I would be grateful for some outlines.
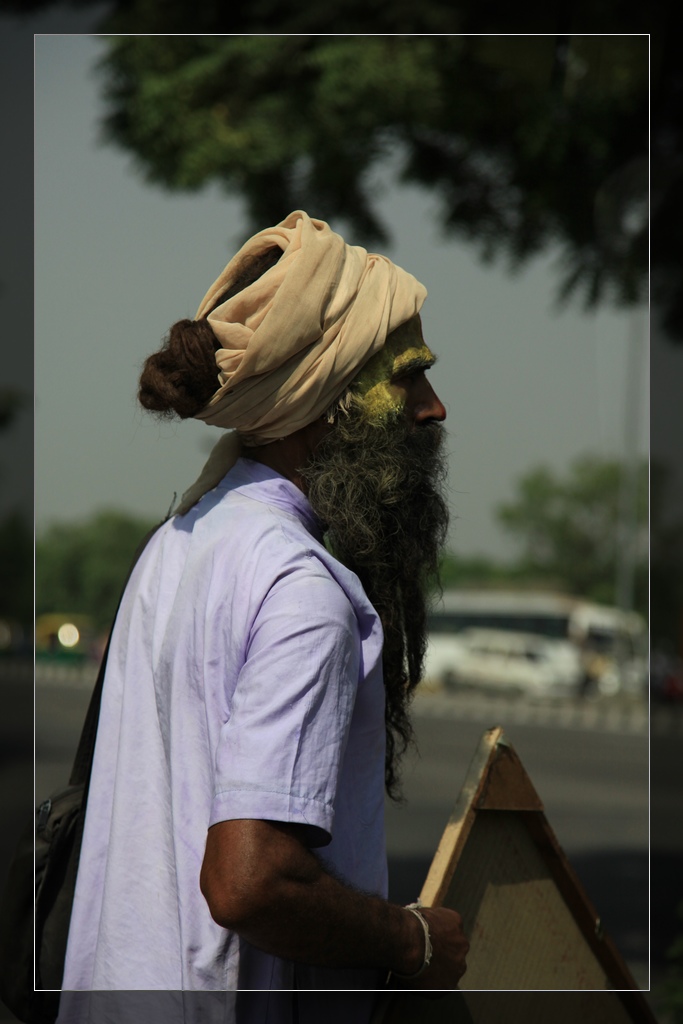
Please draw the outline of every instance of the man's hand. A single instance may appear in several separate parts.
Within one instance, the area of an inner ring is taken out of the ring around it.
[[[462,929],[462,918],[457,911],[444,908],[420,908],[420,912],[428,923],[433,951],[430,966],[415,980],[390,977],[389,987],[419,990],[424,989],[455,989],[466,970],[466,957],[470,946]]]

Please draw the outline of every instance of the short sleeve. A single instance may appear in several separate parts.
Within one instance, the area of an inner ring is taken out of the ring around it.
[[[210,823],[239,818],[274,820],[308,826],[303,836],[310,846],[327,845],[332,834],[338,780],[356,697],[360,665],[360,637],[354,609],[340,587],[312,557],[274,583],[260,607],[250,634],[245,663],[240,672],[231,703],[230,716],[221,731],[216,758],[215,790]]]

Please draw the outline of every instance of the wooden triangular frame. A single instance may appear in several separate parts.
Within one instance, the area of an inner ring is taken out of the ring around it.
[[[424,906],[448,906],[460,911],[471,946],[460,992],[428,1004],[420,999],[419,1024],[466,1021],[470,1024],[528,1024],[550,1020],[558,1024],[655,1024],[655,1018],[613,942],[602,929],[601,921],[549,825],[541,800],[513,747],[506,741],[502,727],[496,727],[483,734],[454,809],[435,854],[420,896]],[[375,1018],[383,1024],[403,1024],[415,1019],[414,995],[388,997]]]

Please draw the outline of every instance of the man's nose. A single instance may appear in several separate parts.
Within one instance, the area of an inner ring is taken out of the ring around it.
[[[414,406],[413,419],[415,424],[421,424],[430,421],[435,420],[442,423],[446,417],[446,410],[427,379],[425,378],[418,400]]]

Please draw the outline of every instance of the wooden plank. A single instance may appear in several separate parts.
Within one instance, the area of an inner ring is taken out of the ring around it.
[[[525,824],[514,811],[483,811],[478,813],[442,905],[460,910],[471,947],[467,972],[461,987],[467,989],[604,989],[609,987],[607,974],[592,950],[583,940],[581,929],[556,886],[551,872],[530,836]]]
[[[495,755],[497,745],[503,735],[502,728],[494,728],[485,733],[474,756],[454,809],[439,843],[421,892],[420,897],[425,906],[438,906],[442,904],[463,848],[466,842],[476,814],[476,804],[481,792],[491,760]]]
[[[599,917],[562,850],[545,815],[542,802],[513,747],[508,744],[500,727],[486,731],[474,756],[453,813],[443,833],[420,895],[424,906],[451,906],[460,912],[471,944],[467,973],[461,983],[461,990],[430,1001],[408,991],[385,998],[378,1006],[375,1024],[431,1024],[547,1024],[575,1024],[655,1024],[654,1016],[613,943],[603,931]]]

